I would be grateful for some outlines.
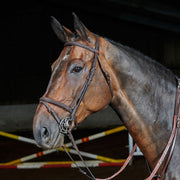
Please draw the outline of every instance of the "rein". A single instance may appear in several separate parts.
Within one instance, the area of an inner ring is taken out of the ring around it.
[[[86,45],[76,42],[70,41],[65,43],[64,46],[78,46],[82,48],[86,49],[94,53],[94,57],[88,76],[87,76],[83,86],[78,94],[69,106],[68,106],[63,103],[59,101],[57,101],[48,97],[41,97],[40,99],[40,103],[42,103],[47,109],[49,111],[56,121],[59,127],[59,132],[63,134],[68,136],[71,141],[81,160],[84,164],[90,175],[90,176],[84,171],[79,167],[76,165],[80,171],[82,173],[88,177],[89,179],[98,180],[110,180],[112,179],[122,172],[128,164],[132,157],[137,147],[137,144],[134,145],[133,149],[126,160],[122,167],[121,166],[120,170],[110,177],[103,179],[99,179],[94,177],[94,176],[85,163],[76,145],[73,137],[71,133],[73,126],[77,127],[77,124],[76,113],[82,100],[83,100],[85,94],[91,82],[95,72],[96,68],[97,61],[108,85],[112,96],[113,98],[113,91],[111,86],[109,73],[105,70],[101,64],[99,57],[99,42],[97,36],[95,35],[96,40],[95,47],[96,48],[92,48]],[[161,156],[154,169],[148,178],[144,179],[146,180],[150,180],[154,178],[160,179],[163,176],[171,158],[174,149],[177,136],[179,127],[180,127],[180,80],[178,80],[178,85],[176,97],[175,108],[173,120],[173,128],[168,142]],[[62,119],[59,119],[59,118],[55,112],[48,104],[52,104],[65,110],[70,113],[70,116]],[[167,155],[168,151],[169,153],[169,157],[168,155],[167,160],[161,174],[159,175],[155,175],[159,169]],[[71,160],[75,162],[68,152],[66,150],[64,146],[63,147],[64,149],[68,155],[71,159]]]

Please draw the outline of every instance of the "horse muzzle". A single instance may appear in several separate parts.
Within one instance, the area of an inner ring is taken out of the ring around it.
[[[57,123],[54,121],[45,119],[41,120],[40,121],[38,117],[34,122],[33,127],[33,131],[34,137],[38,145],[39,146],[46,149],[50,149],[57,148],[62,146],[64,142],[64,134],[60,132],[60,130]]]

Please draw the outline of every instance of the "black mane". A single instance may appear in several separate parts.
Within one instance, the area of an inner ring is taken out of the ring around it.
[[[114,45],[119,48],[119,50],[123,52],[128,56],[140,62],[138,63],[142,63],[142,66],[147,67],[146,70],[150,69],[150,71],[155,73],[156,74],[160,74],[161,77],[166,77],[166,80],[169,79],[169,78],[174,80],[176,77],[172,71],[161,64],[155,60],[145,55],[139,51],[136,50],[128,46],[122,44],[118,42],[116,42],[112,40],[106,39]]]

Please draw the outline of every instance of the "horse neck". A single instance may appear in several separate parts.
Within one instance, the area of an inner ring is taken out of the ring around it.
[[[156,62],[145,56],[131,49],[121,45],[115,45],[105,40],[104,44],[106,45],[105,49],[104,49],[107,62],[111,65],[110,71],[111,81],[113,89],[114,96],[111,102],[111,106],[115,109],[131,135],[140,148],[152,168],[154,167],[168,140],[172,127],[172,122],[174,110],[175,97],[176,91],[176,79],[174,75],[168,70]]]

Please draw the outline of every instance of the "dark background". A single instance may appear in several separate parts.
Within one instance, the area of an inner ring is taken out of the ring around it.
[[[7,1],[6,4],[1,4],[0,29],[1,58],[0,61],[0,80],[1,84],[0,93],[0,105],[11,104],[20,104],[37,103],[40,96],[42,96],[47,86],[50,75],[50,66],[59,55],[63,45],[56,37],[52,31],[50,25],[50,16],[53,15],[65,26],[73,30],[73,23],[72,12],[75,12],[83,22],[91,31],[119,42],[134,48],[155,59],[174,71],[178,76],[180,71],[180,6],[178,1],[170,0],[152,0],[148,1],[140,0],[95,0],[78,1],[72,0],[33,1],[27,0],[22,2],[14,1]]]

